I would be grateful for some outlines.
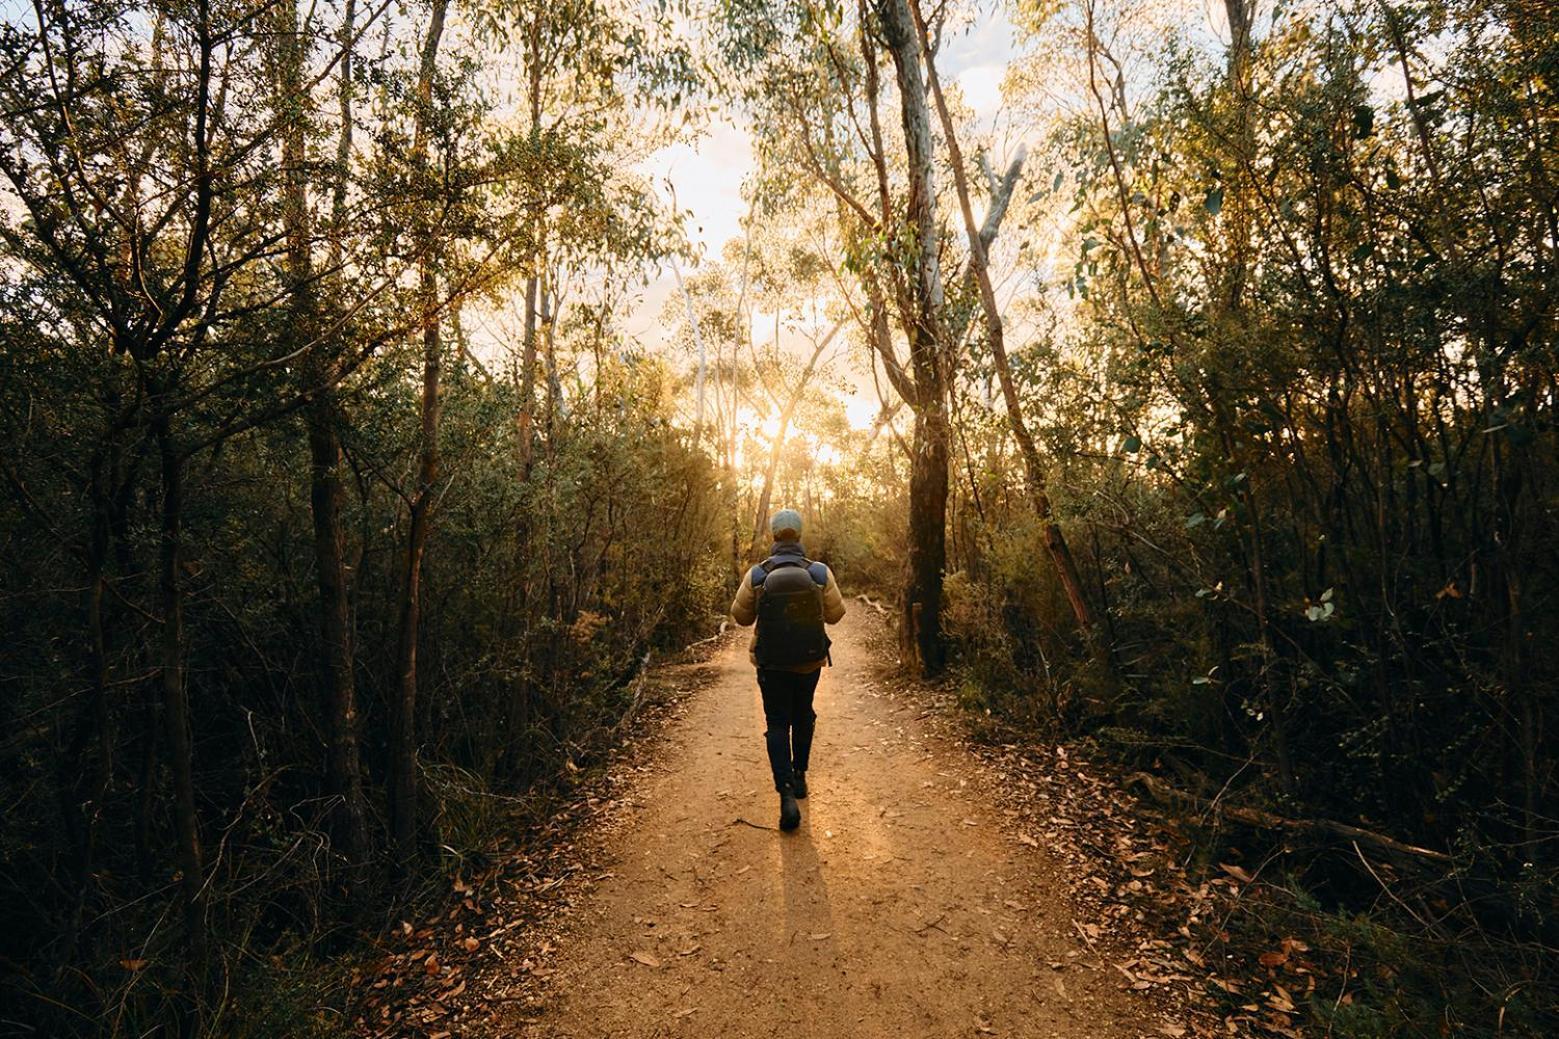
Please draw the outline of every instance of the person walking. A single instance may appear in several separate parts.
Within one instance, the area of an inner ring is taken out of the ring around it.
[[[756,625],[749,656],[755,666],[766,722],[765,740],[775,787],[780,797],[780,829],[793,831],[801,821],[798,800],[807,797],[806,776],[816,717],[812,702],[822,667],[831,663],[826,625],[836,624],[846,613],[845,603],[832,571],[824,564],[807,559],[800,541],[802,518],[795,510],[781,509],[769,522],[774,541],[769,557],[745,574],[731,606],[731,614],[738,626]]]

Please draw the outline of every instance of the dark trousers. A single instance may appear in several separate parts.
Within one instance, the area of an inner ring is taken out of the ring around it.
[[[816,715],[813,709],[813,699],[821,671],[802,673],[760,668],[757,672],[767,727],[765,734],[768,755],[776,790],[782,790],[792,783],[793,772],[806,772],[814,731]]]

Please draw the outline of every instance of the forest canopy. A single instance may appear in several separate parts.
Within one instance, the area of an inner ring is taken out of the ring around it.
[[[1306,1010],[1327,1035],[1542,1034],[1554,1027],[1559,702],[1559,327],[1559,9],[1538,0],[1280,2],[808,0],[548,1],[52,0],[7,7],[0,31],[0,625],[0,784],[7,824],[0,859],[2,1033],[61,1035],[337,1034],[318,1007],[351,998],[310,976],[472,863],[500,855],[611,749],[648,662],[716,633],[735,581],[767,551],[767,516],[784,505],[807,516],[807,545],[853,593],[889,600],[905,669],[952,686],[991,739],[1074,741],[1179,805],[1235,806],[1287,870],[1289,902],[1250,909],[1233,927],[1303,926],[1369,975],[1356,1002]],[[738,133],[751,151],[731,240],[704,241],[698,197],[678,196],[668,159]],[[1383,839],[1399,860],[1388,900],[1366,858],[1305,844],[1329,825]],[[1231,837],[1197,831],[1208,863]],[[1001,68],[982,93],[973,66]]]

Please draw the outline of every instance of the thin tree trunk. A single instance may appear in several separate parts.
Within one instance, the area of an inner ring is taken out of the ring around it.
[[[705,385],[707,354],[705,342],[692,300],[681,273],[680,266],[673,257],[671,263],[676,283],[683,299],[691,331],[695,341],[697,356],[697,366],[695,376],[695,395],[696,405],[694,435],[695,445],[701,440],[705,411]]]
[[[521,461],[521,482],[528,480],[533,462],[535,376],[537,363],[538,301],[539,279],[534,274],[526,279],[524,302],[524,325],[522,345],[520,408],[517,424]]]
[[[533,466],[534,436],[535,384],[538,349],[538,297],[541,287],[540,270],[541,256],[538,248],[530,258],[531,272],[525,281],[521,376],[520,412],[517,420],[521,463],[521,482],[528,481]],[[540,33],[543,10],[539,6],[530,12],[531,20],[527,27],[526,74],[531,139],[539,142],[541,131],[541,78]],[[533,212],[530,216],[532,242],[539,240],[540,214]]]
[[[359,866],[367,855],[366,818],[361,777],[349,597],[341,519],[344,490],[338,470],[343,461],[338,431],[342,418],[335,391],[336,371],[327,341],[319,339],[311,351],[304,375],[316,393],[304,413],[310,453],[310,486],[317,585],[319,592],[321,649],[325,686],[323,709],[326,745],[325,791],[335,801],[331,829],[338,848],[350,866]],[[283,122],[282,157],[285,180],[283,203],[292,338],[296,344],[307,343],[318,335],[311,218],[307,187],[305,123],[301,113]],[[289,0],[279,11],[278,103],[292,105],[303,98],[304,41],[299,27],[296,0]],[[342,129],[338,157],[334,265],[339,266],[341,253],[339,221],[345,204],[346,163],[350,161],[351,115],[350,53],[353,11],[349,5],[342,33],[343,46],[341,99]]]
[[[438,438],[440,410],[441,347],[437,273],[432,249],[425,249],[419,272],[419,302],[423,310],[423,380],[418,481],[411,500],[397,650],[398,682],[392,737],[390,800],[391,832],[401,870],[406,870],[416,857],[417,797],[416,753],[417,653],[421,614],[421,571],[429,531],[433,493],[439,470]],[[427,165],[427,129],[432,103],[432,81],[447,10],[447,0],[434,0],[419,72],[414,152],[419,168]],[[424,228],[424,234],[434,234],[433,228]]]
[[[159,654],[160,682],[174,796],[176,860],[191,971],[199,989],[203,984],[207,953],[203,852],[199,832],[193,777],[193,747],[189,701],[183,666],[183,629],[180,557],[182,547],[183,463],[173,440],[168,415],[159,413],[152,424],[161,463],[161,526],[159,564],[159,602],[162,626]]]
[[[308,412],[315,559],[320,600],[320,628],[327,693],[325,706],[326,730],[326,789],[339,802],[335,830],[342,854],[350,865],[362,864],[367,854],[367,827],[360,754],[350,602],[341,516],[346,492],[339,474],[343,457],[336,424],[343,419],[333,391],[325,390]]]

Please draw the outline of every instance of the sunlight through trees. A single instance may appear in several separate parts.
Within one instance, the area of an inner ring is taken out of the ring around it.
[[[1222,942],[1287,925],[1351,964],[1359,995],[1258,1022],[1231,989],[1207,998],[1253,1034],[1540,1036],[1555,1028],[1559,527],[1559,328],[1559,8],[1534,0],[1309,3],[1015,0],[996,5],[918,0],[558,0],[546,3],[53,0],[8,8],[0,32],[0,526],[4,631],[4,1021],[28,1035],[341,1035],[315,1011],[351,1001],[325,964],[484,857],[498,855],[613,747],[635,680],[654,658],[715,634],[735,580],[767,551],[769,514],[788,506],[807,516],[807,546],[852,592],[891,602],[902,667],[951,687],[991,739],[1076,741],[1198,818],[1187,827],[1207,864],[1234,847],[1285,872],[1281,902],[1231,918]],[[698,144],[716,123],[737,127],[753,151],[735,238],[703,249],[701,206],[657,160]]]

